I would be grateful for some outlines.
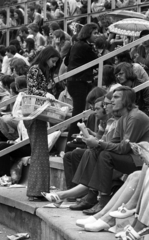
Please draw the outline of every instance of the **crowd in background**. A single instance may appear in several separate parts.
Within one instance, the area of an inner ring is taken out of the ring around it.
[[[70,125],[68,131],[68,142],[63,160],[68,191],[58,193],[56,197],[60,201],[65,198],[89,195],[76,206],[72,206],[71,210],[85,210],[88,215],[99,213],[85,222],[78,220],[77,225],[83,227],[87,224],[94,224],[84,227],[89,231],[100,231],[104,220],[104,229],[108,229],[114,225],[109,215],[109,209],[114,211],[119,207],[120,201],[112,208],[114,200],[118,199],[123,190],[131,183],[130,179],[134,179],[133,188],[138,189],[134,203],[138,197],[141,185],[147,171],[147,166],[134,157],[132,162],[131,153],[131,148],[125,140],[129,139],[133,142],[149,141],[148,136],[149,128],[148,124],[149,108],[149,86],[135,94],[133,88],[149,80],[149,40],[104,62],[101,88],[97,87],[98,71],[98,66],[94,66],[76,74],[61,82],[55,83],[54,78],[96,59],[132,41],[133,39],[108,32],[108,26],[109,22],[103,23],[99,18],[94,16],[91,23],[86,24],[86,19],[76,15],[87,12],[87,1],[81,1],[69,0],[68,9],[69,16],[76,16],[76,24],[68,23],[68,32],[64,32],[62,21],[55,21],[64,16],[64,2],[52,0],[47,3],[47,21],[43,22],[43,10],[40,4],[30,5],[28,9],[28,25],[24,25],[24,10],[21,5],[10,9],[10,19],[9,26],[14,27],[20,27],[16,30],[10,30],[10,44],[6,48],[6,31],[1,29],[6,28],[6,13],[3,9],[0,13],[1,42],[0,47],[0,103],[11,98],[21,92],[28,91],[26,93],[45,97],[49,96],[72,105],[71,116],[74,116],[91,107],[95,111],[89,118],[87,122],[88,131],[92,138],[84,139],[86,144],[82,144],[80,150],[76,149],[72,136],[80,131],[76,122]],[[5,174],[10,175],[11,166],[17,156],[23,157],[31,154],[31,163],[29,175],[27,195],[30,201],[42,199],[41,192],[49,199],[45,192],[49,193],[49,173],[48,169],[49,159],[49,153],[47,147],[47,123],[37,119],[23,122],[12,117],[12,104],[0,108],[0,150],[25,139],[30,137],[30,144],[2,157],[0,163],[0,177]],[[97,1],[93,0],[91,6],[92,12],[102,11],[111,7],[111,1]],[[135,1],[121,1],[116,1],[117,7],[121,7],[125,4],[135,4]],[[140,220],[145,226],[149,226],[145,216],[141,215]],[[149,30],[145,30],[140,33],[140,38],[149,34]],[[104,208],[113,195],[116,196],[105,210]],[[123,197],[126,203],[133,196],[132,191],[128,198]],[[124,174],[133,174],[125,182]],[[101,199],[96,207],[90,210],[97,202],[97,195]],[[122,92],[128,92],[123,100],[121,95]],[[142,173],[135,173],[143,167]],[[118,159],[121,159],[122,163],[118,165]],[[116,106],[118,97],[121,101]],[[122,185],[122,189],[114,195]],[[141,197],[146,190],[144,187]],[[86,160],[89,165],[84,165]],[[105,175],[102,174],[103,167]],[[136,135],[136,128],[139,133]],[[96,161],[100,157],[101,161]]]

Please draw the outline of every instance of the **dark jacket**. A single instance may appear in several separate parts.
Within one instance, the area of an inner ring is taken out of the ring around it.
[[[70,71],[94,60],[97,58],[97,54],[94,52],[93,47],[90,43],[89,45],[86,41],[78,41],[73,45],[71,49],[69,58],[68,71]],[[72,78],[77,79],[79,79],[83,81],[89,81],[93,79],[93,68],[88,68],[88,69],[77,74]]]

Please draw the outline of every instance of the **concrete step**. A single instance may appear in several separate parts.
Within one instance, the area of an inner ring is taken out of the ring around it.
[[[75,224],[76,220],[82,218],[87,218],[81,211],[71,211],[70,209],[54,208],[43,208],[44,205],[48,204],[48,202],[29,202],[26,196],[26,189],[24,188],[17,189],[13,189],[5,187],[0,187],[0,222],[17,232],[28,232],[30,235],[32,240],[91,240],[89,239],[96,240],[98,239],[103,240],[115,240],[114,234],[106,232],[102,232],[96,233],[85,232],[82,228],[77,227]]]
[[[67,209],[57,208],[45,208],[44,206],[48,204],[48,202],[29,202],[26,196],[26,189],[24,188],[17,189],[4,187],[0,187],[0,223],[6,226],[16,232],[28,232],[31,236],[30,240],[91,240],[89,239],[96,240],[115,240],[115,235],[111,233],[105,231],[101,232],[87,232],[80,228],[75,225],[76,219],[88,218],[80,211],[71,211],[68,207]],[[125,221],[126,225],[129,222],[126,220],[121,220],[117,222],[121,228]],[[149,234],[143,239],[140,240],[149,240]],[[0,236],[0,240],[4,240]]]

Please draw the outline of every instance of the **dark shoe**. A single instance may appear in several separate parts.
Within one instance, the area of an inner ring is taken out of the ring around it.
[[[69,207],[71,210],[79,210],[77,211],[81,210],[84,210],[92,208],[94,205],[95,204],[89,203],[86,201],[82,201],[80,202],[76,203],[78,204],[72,205]]]
[[[106,196],[101,196],[99,199],[98,203],[91,208],[92,209],[84,210],[83,212],[84,214],[89,215],[93,215],[101,211],[108,202],[110,200],[111,196],[108,196],[104,195]]]

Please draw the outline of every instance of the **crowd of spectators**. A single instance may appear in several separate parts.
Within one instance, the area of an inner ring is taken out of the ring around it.
[[[49,194],[49,173],[48,169],[49,159],[49,154],[47,146],[47,124],[40,120],[27,121],[23,122],[12,116],[12,104],[0,108],[0,150],[24,140],[24,138],[19,139],[19,132],[27,128],[25,139],[29,136],[30,144],[2,157],[0,163],[0,176],[9,175],[12,164],[18,156],[22,157],[31,155],[31,159],[27,195],[30,201],[41,200],[43,195],[49,200],[55,197],[60,203],[66,198],[73,198],[82,197],[81,201],[69,208],[73,210],[81,210],[88,215],[95,215],[90,218],[77,221],[77,225],[83,227],[88,231],[100,231],[114,226],[113,213],[123,203],[127,204],[126,211],[136,207],[140,190],[148,170],[138,155],[133,154],[130,143],[138,143],[144,141],[149,142],[149,86],[135,94],[133,88],[149,80],[149,40],[130,50],[123,52],[112,58],[105,61],[103,66],[102,87],[97,87],[98,71],[98,66],[86,69],[59,83],[54,83],[54,77],[75,69],[124,45],[134,39],[127,39],[109,32],[102,24],[97,17],[92,18],[93,22],[87,24],[84,19],[76,17],[81,13],[87,13],[87,1],[68,0],[68,16],[76,16],[75,21],[81,26],[72,31],[71,25],[66,33],[63,29],[62,22],[55,20],[64,16],[64,2],[52,0],[47,3],[47,21],[43,22],[42,8],[39,3],[28,7],[28,25],[24,25],[24,9],[20,6],[11,9],[9,26],[19,29],[10,31],[10,44],[6,48],[6,31],[1,29],[6,28],[6,13],[3,9],[0,13],[1,26],[0,65],[0,103],[11,98],[21,92],[46,97],[55,98],[72,105],[72,117],[91,107],[95,111],[90,116],[86,124],[89,134],[89,138],[83,138],[82,149],[76,149],[77,145],[73,144],[73,134],[79,134],[80,130],[76,122],[70,125],[68,131],[68,141],[63,159],[67,190],[53,194]],[[110,7],[111,1],[94,1],[91,6],[92,13],[102,11]],[[134,227],[140,238],[140,231],[144,231],[149,226],[145,216],[140,215]],[[144,208],[144,202],[141,203],[146,188],[142,189],[137,210],[138,215]],[[135,1],[119,1],[115,2],[119,8],[126,4],[135,4]],[[149,34],[149,30],[145,30],[140,33],[140,38]],[[123,240],[123,234],[128,235],[127,227],[124,233],[118,236]],[[137,191],[127,192],[129,186]],[[125,189],[127,193],[119,197]],[[129,230],[133,231],[130,225]],[[19,128],[21,122],[21,130]],[[130,173],[130,176],[125,180]]]

